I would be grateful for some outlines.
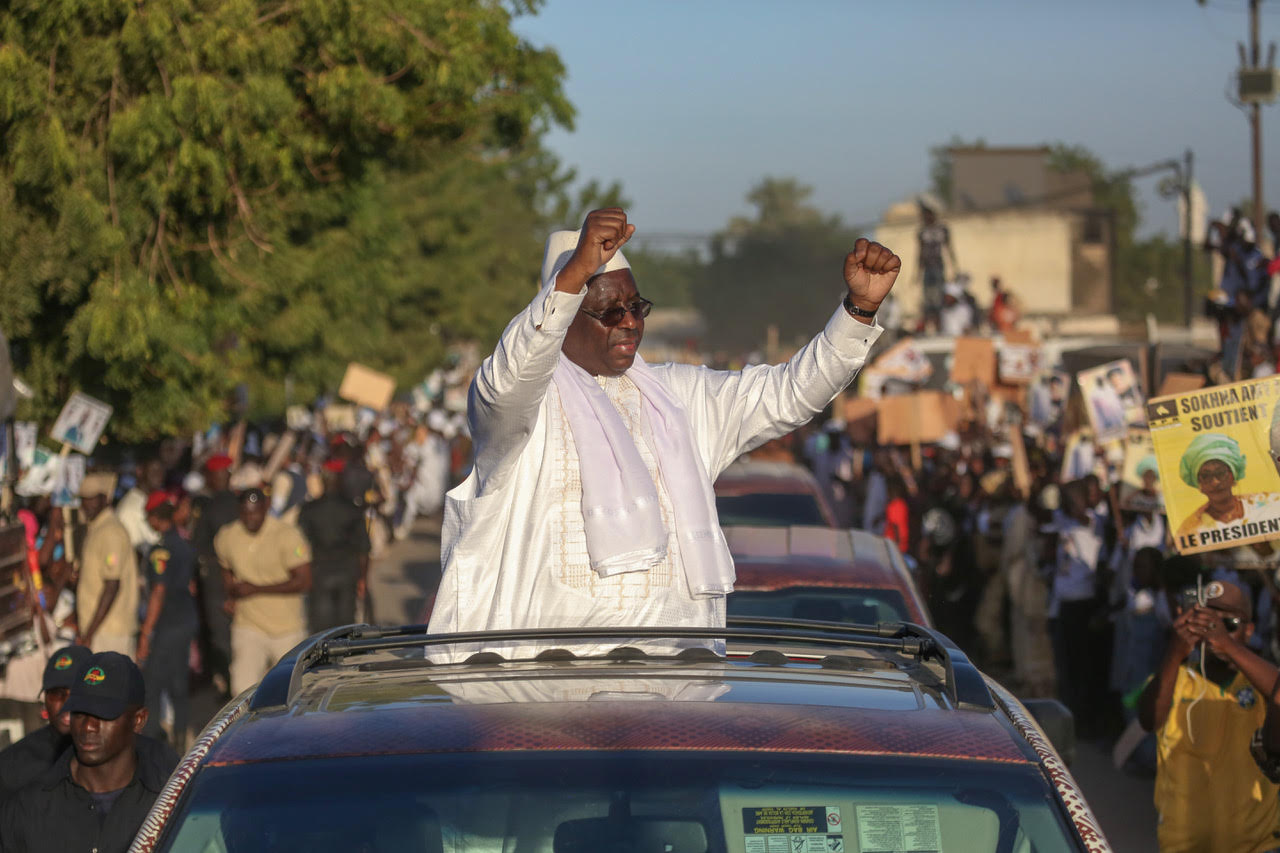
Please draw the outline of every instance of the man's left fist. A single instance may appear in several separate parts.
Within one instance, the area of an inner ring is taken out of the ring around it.
[[[844,277],[849,290],[849,300],[856,308],[873,313],[889,293],[901,269],[901,259],[881,244],[860,237],[855,243],[854,250],[846,256],[844,267]]]

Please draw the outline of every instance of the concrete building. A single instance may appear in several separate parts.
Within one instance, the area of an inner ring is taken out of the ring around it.
[[[940,200],[939,218],[949,229],[959,271],[970,274],[970,290],[982,306],[991,304],[991,277],[996,277],[1020,300],[1024,315],[1051,318],[1107,317],[1113,315],[1110,223],[1107,211],[1094,207],[1090,182],[1086,175],[1056,172],[1048,169],[1048,148],[951,148],[951,199]],[[919,314],[922,292],[916,235],[921,223],[917,196],[889,207],[876,231],[876,239],[893,248],[902,257],[904,273],[895,290],[907,315]]]

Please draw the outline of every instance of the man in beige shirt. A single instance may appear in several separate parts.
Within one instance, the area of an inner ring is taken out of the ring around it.
[[[76,593],[76,611],[79,634],[78,643],[98,652],[114,651],[133,658],[136,648],[138,597],[138,572],[135,552],[127,531],[109,504],[117,481],[113,474],[95,473],[85,476],[80,490],[81,506],[88,525],[80,556],[79,578]]]
[[[306,637],[304,598],[311,585],[311,553],[306,539],[296,527],[268,516],[269,502],[260,489],[247,489],[241,496],[239,520],[223,527],[214,539],[214,547],[223,570],[229,608],[232,612],[230,680],[232,694],[236,695],[260,681],[276,662]]]

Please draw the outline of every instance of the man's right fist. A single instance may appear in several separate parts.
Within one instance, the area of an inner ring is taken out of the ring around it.
[[[569,262],[557,277],[556,289],[577,294],[599,268],[608,262],[635,232],[635,226],[627,223],[626,214],[621,208],[608,208],[592,211],[586,216],[579,238],[578,244]]]

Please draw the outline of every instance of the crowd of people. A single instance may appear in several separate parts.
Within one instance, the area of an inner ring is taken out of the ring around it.
[[[254,685],[283,654],[311,633],[373,617],[368,607],[367,582],[371,554],[409,533],[416,518],[440,514],[445,492],[467,463],[466,438],[457,414],[398,403],[386,413],[359,412],[355,423],[329,426],[319,408],[303,429],[247,425],[191,442],[164,442],[155,455],[113,466],[94,464],[79,485],[77,510],[54,506],[48,495],[26,496],[16,514],[27,536],[31,575],[39,585],[33,628],[44,646],[70,640],[98,652],[113,651],[136,661],[146,675],[147,734],[183,747],[190,737],[189,698],[192,672],[227,697]]]

